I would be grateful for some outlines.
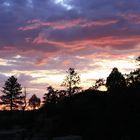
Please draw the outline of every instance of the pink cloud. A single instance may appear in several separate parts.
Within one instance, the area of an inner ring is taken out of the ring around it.
[[[76,27],[76,26],[83,27],[101,26],[109,25],[111,24],[115,24],[119,21],[116,19],[108,19],[94,20],[92,21],[84,19],[78,18],[79,19],[68,20],[64,20],[53,22],[42,21],[37,19],[27,21],[27,23],[28,25],[21,27],[18,28],[18,30],[24,31],[31,30],[43,27],[50,27],[50,28],[62,30],[62,29]]]
[[[102,37],[90,39],[88,39],[77,41],[73,41],[66,43],[68,42],[62,41],[58,41],[52,40],[47,38],[47,35],[43,34],[39,34],[39,36],[34,39],[33,42],[33,43],[38,44],[44,44],[46,43],[54,45],[63,47],[64,48],[73,48],[75,50],[79,50],[79,48],[83,49],[84,45],[86,48],[86,46],[103,47],[109,47],[114,46],[116,48],[120,46],[122,46],[127,47],[128,45],[135,44],[139,44],[140,42],[140,36],[138,35],[133,36],[117,37],[114,36]]]
[[[140,39],[139,41],[140,36],[134,36],[116,37],[112,36],[96,38],[97,39],[87,39],[79,41],[73,41],[69,43],[65,42],[48,39],[43,35],[45,34],[41,34],[36,38],[34,39],[33,43],[36,44],[50,44],[52,45],[61,47],[60,51],[59,52],[47,53],[49,52],[44,52],[45,55],[41,57],[41,59],[37,61],[36,65],[41,65],[48,64],[49,62],[49,57],[63,56],[64,54],[66,55],[77,56],[86,57],[86,59],[102,58],[103,57],[107,59],[114,59],[122,57],[126,57],[129,55],[139,55],[140,47],[136,44],[140,44]],[[63,66],[64,65],[72,65],[72,63],[71,59],[66,59],[66,57],[64,61],[62,61]],[[48,56],[47,58],[45,57]]]
[[[22,31],[26,31],[36,29],[40,27],[41,26],[37,23],[32,23],[34,24],[31,24],[27,26],[23,27],[19,27],[18,30]]]
[[[63,63],[64,65],[68,65],[72,63],[71,62],[70,60],[64,60]]]
[[[86,21],[82,24],[79,26],[84,27],[89,27],[100,26],[104,26],[112,24],[115,24],[119,21],[116,19],[99,19],[101,20],[89,21],[90,22]]]
[[[48,64],[48,58],[46,56],[45,58],[41,58],[37,59],[35,65],[39,66],[40,65]]]
[[[120,16],[124,18],[124,19],[129,21],[131,23],[140,24],[140,14],[128,13],[130,14],[120,14]]]
[[[50,27],[54,29],[61,29],[70,28],[75,26],[81,23],[82,20],[81,19],[77,19],[66,21],[65,20],[53,22],[46,22],[48,21],[45,22],[40,20],[34,19],[36,20],[31,20],[27,22],[28,25],[18,28],[18,30],[24,31],[31,30],[43,27]]]
[[[59,46],[65,46],[65,43],[63,42],[59,42],[51,40],[49,40],[43,35],[45,34],[39,34],[39,36],[34,39],[33,42],[35,44],[49,44]]]

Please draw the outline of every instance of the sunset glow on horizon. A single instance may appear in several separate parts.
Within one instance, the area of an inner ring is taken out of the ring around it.
[[[0,0],[0,7],[1,8],[0,15],[0,87],[2,88],[6,79],[10,76],[13,75],[17,77],[19,82],[22,86],[27,88],[28,95],[36,94],[41,97],[46,91],[46,87],[50,85],[57,89],[62,89],[61,84],[66,74],[66,72],[70,67],[74,68],[80,74],[81,80],[81,86],[85,89],[92,86],[97,78],[106,78],[110,73],[113,67],[117,67],[122,74],[128,73],[136,68],[136,62],[135,60],[140,54],[140,1],[136,0],[120,0],[116,1],[108,0],[103,1],[95,0],[42,0],[25,0],[21,1],[17,0]]]

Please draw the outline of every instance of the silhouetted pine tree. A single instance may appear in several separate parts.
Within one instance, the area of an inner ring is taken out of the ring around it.
[[[17,78],[16,78],[13,76],[11,76],[5,83],[5,84],[2,91],[4,95],[3,95],[0,97],[2,101],[2,104],[4,104],[9,107],[11,111],[14,109],[16,109],[20,106],[18,105],[23,105],[24,101],[23,103],[24,96],[22,94],[22,90],[21,92],[22,88],[21,85],[17,82]]]
[[[48,92],[44,94],[44,98],[43,96],[44,102],[43,100],[44,104],[52,103],[55,104],[56,103],[58,98],[57,95],[58,91],[55,91],[53,87],[52,86],[48,86],[50,87],[47,87],[47,90]]]
[[[34,93],[34,96],[33,94],[29,100],[29,106],[34,109],[36,109],[36,107],[39,107],[41,102],[40,98],[38,98]]]
[[[78,86],[80,82],[80,77],[77,72],[76,72],[74,68],[69,68],[67,72],[66,70],[67,74],[62,84],[60,85],[66,87],[68,92],[69,96],[73,95],[74,93],[80,91],[78,90],[82,88],[78,87]]]
[[[113,68],[113,69],[109,76],[107,77],[106,86],[108,90],[108,91],[113,90],[117,90],[124,89],[126,86],[126,82],[124,76],[119,72],[117,68]]]

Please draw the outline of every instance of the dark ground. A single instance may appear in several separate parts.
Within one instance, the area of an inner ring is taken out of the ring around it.
[[[71,97],[68,97],[61,101],[56,104],[48,104],[38,110],[30,111],[12,111],[14,112],[6,111],[0,111],[0,140],[35,140],[51,139],[52,137],[73,136],[81,136],[83,140],[106,140],[104,139],[111,140],[140,140],[140,92],[139,88],[136,89],[130,88],[122,91],[105,92],[89,90],[83,92],[75,95]]]

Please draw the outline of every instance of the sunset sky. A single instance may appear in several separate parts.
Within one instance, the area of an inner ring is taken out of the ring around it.
[[[113,67],[117,67],[123,73],[127,73],[136,68],[135,58],[140,55],[140,0],[0,0],[0,87],[4,86],[4,81],[9,77],[7,76],[15,75],[22,86],[27,88],[28,93],[35,93],[40,96],[44,94],[48,85],[51,85],[55,88],[59,88],[64,78],[66,70],[70,67],[74,67],[81,76],[81,82],[83,87],[86,88],[92,85],[95,79],[107,77],[111,71]]]

